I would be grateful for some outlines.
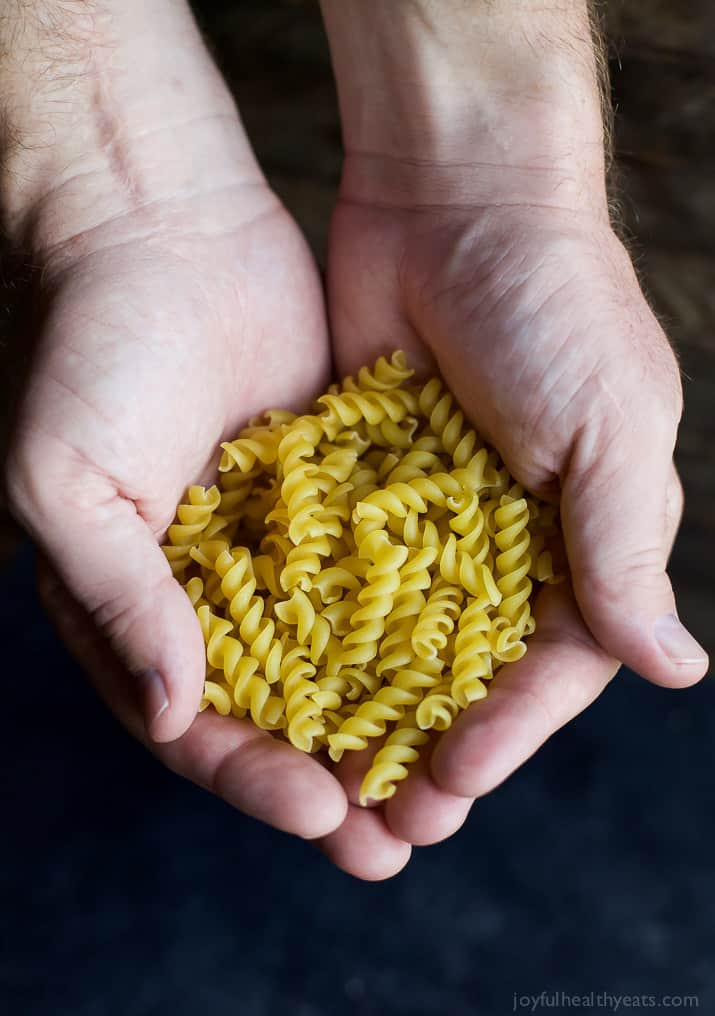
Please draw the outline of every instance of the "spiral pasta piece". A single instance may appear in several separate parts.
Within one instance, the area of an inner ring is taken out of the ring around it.
[[[281,433],[267,426],[249,428],[244,432],[243,436],[231,442],[224,442],[221,446],[223,452],[219,465],[219,471],[224,472],[235,469],[242,473],[247,473],[259,462],[264,465],[273,465],[276,461]]]
[[[415,704],[416,695],[412,688],[402,686],[396,682],[381,687],[372,698],[360,704],[355,713],[344,720],[338,731],[328,737],[330,758],[334,761],[339,761],[345,750],[361,750],[367,747],[368,739],[383,735],[389,722],[399,721],[404,714],[405,707]]]
[[[432,591],[417,619],[411,635],[411,643],[416,656],[423,660],[434,659],[445,649],[449,636],[454,629],[455,622],[459,615],[464,594],[461,586],[449,584],[440,577],[435,583]]]
[[[442,382],[438,379],[433,379],[423,387],[419,397],[419,408],[428,417],[430,426],[435,435],[438,436],[446,452],[453,457],[456,466],[463,467],[470,459],[477,439],[474,430],[464,430],[464,413],[455,404],[453,396],[443,388]]]
[[[230,714],[234,704],[230,686],[226,683],[222,682],[221,683],[206,679],[202,696],[199,706],[199,712],[203,712],[208,706],[212,706],[219,715],[225,716]]]
[[[195,484],[189,488],[186,503],[180,504],[177,509],[177,521],[170,526],[167,532],[168,544],[162,548],[175,576],[181,575],[189,564],[191,548],[197,545],[210,523],[220,504],[221,494],[216,486],[205,488]]]
[[[358,549],[359,556],[372,562],[366,574],[367,583],[359,592],[357,598],[359,607],[351,616],[351,632],[346,635],[343,641],[346,651],[344,660],[347,665],[364,664],[373,660],[377,652],[377,644],[384,632],[386,619],[392,608],[395,594],[400,586],[399,570],[408,558],[408,548],[393,545],[384,530],[378,530],[365,537]]]
[[[329,433],[335,433],[345,427],[352,427],[361,420],[373,425],[380,424],[387,419],[394,423],[399,423],[409,415],[413,415],[417,408],[417,399],[413,394],[403,389],[395,389],[382,392],[375,391],[345,392],[341,394],[321,396],[318,401],[327,411],[325,418],[325,426]]]
[[[453,678],[451,688],[451,696],[463,710],[473,702],[486,696],[487,690],[484,681],[492,677],[492,667],[489,642],[485,634],[490,628],[490,620],[480,600],[472,599],[460,616],[458,624],[458,632],[455,642],[455,655],[452,667]]]
[[[497,585],[502,595],[502,601],[499,608],[500,615],[515,622],[529,598],[532,588],[528,573],[531,566],[531,557],[528,551],[530,542],[528,527],[529,513],[527,502],[524,497],[511,501],[505,494],[502,498],[500,507],[495,511],[495,520],[497,528],[494,539],[499,552],[496,559],[496,568],[500,577],[497,581]]]
[[[359,798],[361,805],[366,805],[368,800],[383,801],[392,797],[397,789],[396,784],[407,777],[407,766],[416,762],[419,757],[419,748],[429,740],[428,735],[418,727],[414,713],[410,713],[401,719],[396,728],[389,736],[384,746],[376,753],[371,766],[364,778],[360,789]]]
[[[342,386],[343,391],[384,391],[399,387],[413,375],[414,371],[407,366],[407,359],[403,351],[396,351],[389,360],[383,356],[379,357],[371,371],[366,365],[359,369],[357,385],[351,376],[344,379]]]
[[[390,671],[395,671],[412,663],[415,653],[412,643],[412,634],[416,621],[426,605],[424,590],[430,588],[432,580],[429,569],[438,554],[434,548],[427,547],[419,549],[409,549],[407,561],[399,570],[399,588],[393,600],[393,607],[385,622],[385,635],[379,647],[379,661],[375,670],[378,676]]]
[[[313,748],[313,739],[325,733],[325,726],[320,721],[321,707],[314,697],[322,691],[312,679],[317,670],[306,658],[307,651],[305,647],[297,646],[285,655],[281,662],[281,675],[285,699],[285,707],[288,737],[294,746],[305,752],[311,752]]]
[[[228,686],[232,688],[236,705],[245,710],[249,710],[254,724],[262,729],[278,729],[283,726],[282,718],[284,703],[280,697],[271,695],[270,688],[266,680],[255,674],[259,661],[243,655],[243,644],[233,636],[233,626],[231,622],[212,613],[207,605],[199,606],[197,613],[206,642],[208,665],[224,672]]]
[[[440,574],[446,582],[459,585],[485,605],[489,604],[496,606],[501,602],[502,594],[487,564],[479,564],[467,553],[458,551],[455,534],[450,534],[444,544],[439,560]]]
[[[502,663],[514,662],[522,657],[526,651],[526,645],[522,638],[526,631],[530,617],[523,617],[523,623],[518,626],[512,625],[508,619],[502,616],[491,619],[487,637],[493,659],[497,666]]]
[[[433,688],[418,705],[416,712],[416,723],[422,731],[433,730],[443,732],[450,728],[453,721],[458,714],[460,707],[452,694],[452,681],[445,681]]]

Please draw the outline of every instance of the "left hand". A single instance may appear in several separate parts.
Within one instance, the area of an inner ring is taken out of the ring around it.
[[[682,688],[702,678],[708,664],[705,654],[675,619],[675,602],[665,567],[682,511],[682,492],[671,458],[682,404],[678,367],[666,338],[641,293],[630,259],[609,225],[607,215],[543,204],[514,204],[502,199],[476,207],[447,203],[437,207],[410,199],[410,189],[392,188],[389,200],[358,200],[344,183],[361,177],[360,159],[349,160],[331,231],[328,266],[329,310],[339,374],[345,374],[397,347],[425,374],[438,368],[479,432],[500,451],[513,476],[534,492],[552,500],[560,493],[564,537],[573,584],[544,588],[536,602],[537,629],[524,659],[499,671],[487,698],[464,713],[431,753],[427,750],[384,810],[357,814],[358,787],[373,750],[346,759],[338,769],[347,790],[360,854],[384,852],[385,872],[398,866],[406,844],[429,844],[451,835],[464,821],[474,798],[496,787],[554,732],[593,702],[623,662],[658,684]],[[328,836],[324,848],[360,875],[359,850],[347,857],[345,835],[337,844]],[[371,180],[389,177],[395,160],[370,169]]]
[[[10,40],[12,80],[12,120],[18,138],[46,138],[45,142],[19,145],[0,157],[0,203],[10,235],[41,273],[41,311],[34,318],[36,349],[11,443],[5,472],[12,510],[45,554],[39,589],[62,636],[119,720],[166,765],[245,812],[308,839],[340,827],[348,807],[341,786],[317,761],[242,720],[229,721],[208,711],[196,716],[204,680],[206,652],[200,624],[159,546],[186,486],[214,479],[220,441],[233,437],[247,419],[270,406],[297,408],[328,383],[330,356],[322,290],[316,268],[298,228],[268,186],[253,157],[232,99],[209,58],[187,5],[173,1],[105,0],[84,15],[77,4],[57,5],[56,17],[35,23],[32,7],[44,12],[45,3],[24,4],[16,16],[0,17],[0,46]],[[49,96],[44,51],[54,54]],[[92,51],[85,75],[75,73]]]

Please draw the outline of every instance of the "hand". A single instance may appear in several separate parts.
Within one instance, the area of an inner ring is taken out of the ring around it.
[[[449,835],[464,821],[472,798],[490,791],[557,729],[588,705],[613,677],[620,659],[657,683],[681,688],[703,676],[707,661],[701,649],[673,619],[674,598],[664,569],[681,514],[682,493],[671,458],[682,403],[676,362],[663,333],[644,300],[626,252],[607,225],[574,212],[545,207],[427,208],[365,206],[346,197],[338,204],[332,226],[329,263],[330,314],[339,371],[346,373],[393,347],[401,347],[426,374],[437,366],[480,433],[501,452],[512,474],[534,492],[553,500],[560,490],[565,541],[578,607],[569,586],[545,588],[536,605],[537,630],[525,659],[500,671],[486,700],[471,707],[442,738],[430,761],[426,757],[384,809],[388,830],[407,843],[430,843]],[[351,802],[355,802],[366,759],[347,761],[342,772]]]
[[[322,765],[246,722],[228,721],[209,710],[196,718],[205,668],[203,637],[188,598],[173,577],[159,544],[186,486],[214,476],[219,442],[235,435],[248,417],[269,407],[300,407],[327,383],[330,361],[320,280],[301,235],[258,171],[230,100],[201,51],[184,65],[186,94],[210,96],[195,117],[183,102],[162,106],[155,125],[127,119],[101,148],[62,153],[63,174],[21,218],[33,222],[32,257],[42,269],[42,316],[35,359],[6,471],[13,509],[47,556],[40,585],[62,635],[90,672],[95,685],[123,723],[172,769],[212,790],[246,812],[303,837],[315,837],[337,828],[346,813],[345,794]],[[182,40],[194,30],[189,23],[180,28]]]
[[[392,800],[366,818],[355,811],[361,779],[373,751],[350,757],[337,769],[349,795],[353,826],[364,823],[363,852],[382,852],[386,875],[404,863],[406,844],[429,844],[449,836],[463,823],[473,799],[496,787],[554,732],[593,701],[623,662],[658,684],[682,688],[700,679],[708,667],[704,651],[677,621],[673,594],[665,568],[682,509],[682,491],[671,459],[682,405],[676,358],[640,290],[627,253],[609,226],[598,99],[587,50],[569,81],[564,48],[542,53],[543,39],[569,29],[572,43],[584,26],[560,10],[549,23],[521,24],[531,16],[510,3],[450,5],[450,18],[417,1],[422,20],[374,3],[371,12],[397,22],[377,35],[387,40],[377,58],[356,5],[348,27],[344,6],[324,0],[341,100],[347,153],[340,196],[331,227],[328,263],[329,314],[338,370],[342,375],[394,348],[403,348],[424,375],[438,367],[478,431],[501,452],[512,474],[533,492],[552,500],[560,495],[566,554],[573,583],[543,589],[534,608],[538,627],[524,659],[499,671],[485,700],[471,706],[421,759]],[[504,65],[534,76],[530,87],[520,91],[511,72],[502,78]],[[345,862],[344,847],[329,836],[324,847]],[[533,40],[523,54],[515,52],[522,32]],[[470,70],[459,87],[450,88],[462,64]],[[484,74],[474,72],[476,47]],[[375,74],[382,88],[369,90]],[[359,872],[360,856],[349,858]]]

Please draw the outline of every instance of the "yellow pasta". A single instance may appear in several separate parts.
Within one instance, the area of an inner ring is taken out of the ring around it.
[[[365,805],[368,800],[385,800],[394,795],[397,783],[407,776],[407,766],[419,758],[419,748],[429,741],[429,736],[417,726],[415,713],[406,715],[400,720],[382,748],[376,753],[373,763],[362,784],[360,794],[360,802]]]
[[[206,643],[206,681],[199,709],[250,721],[306,752],[327,751],[332,760],[384,738],[365,777],[359,797],[362,803],[390,798],[430,738],[448,729],[461,711],[486,696],[496,670],[522,657],[535,626],[531,610],[535,584],[556,581],[549,545],[559,531],[557,508],[526,493],[510,476],[496,451],[483,443],[440,378],[417,385],[403,353],[398,352],[330,387],[306,416],[271,409],[253,421],[232,441],[223,443],[217,485],[189,488],[163,550],[195,609]]]
[[[221,495],[216,485],[206,489],[196,485],[189,488],[186,503],[180,504],[177,509],[177,521],[169,527],[167,534],[169,543],[162,548],[176,577],[182,576],[190,561],[190,549],[204,537],[220,505]]]

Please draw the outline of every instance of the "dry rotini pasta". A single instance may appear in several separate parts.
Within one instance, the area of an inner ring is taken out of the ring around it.
[[[535,584],[556,581],[548,545],[558,533],[558,510],[525,492],[509,475],[497,452],[482,442],[439,377],[417,385],[401,351],[329,388],[304,417],[273,409],[253,421],[234,440],[223,444],[217,486],[190,488],[169,531],[165,554],[195,608],[206,643],[206,679],[200,710],[211,707],[221,715],[247,719],[307,752],[327,751],[333,760],[383,738],[361,788],[361,802],[390,798],[432,733],[447,730],[459,712],[486,696],[496,670],[522,656],[535,625],[531,610]]]

